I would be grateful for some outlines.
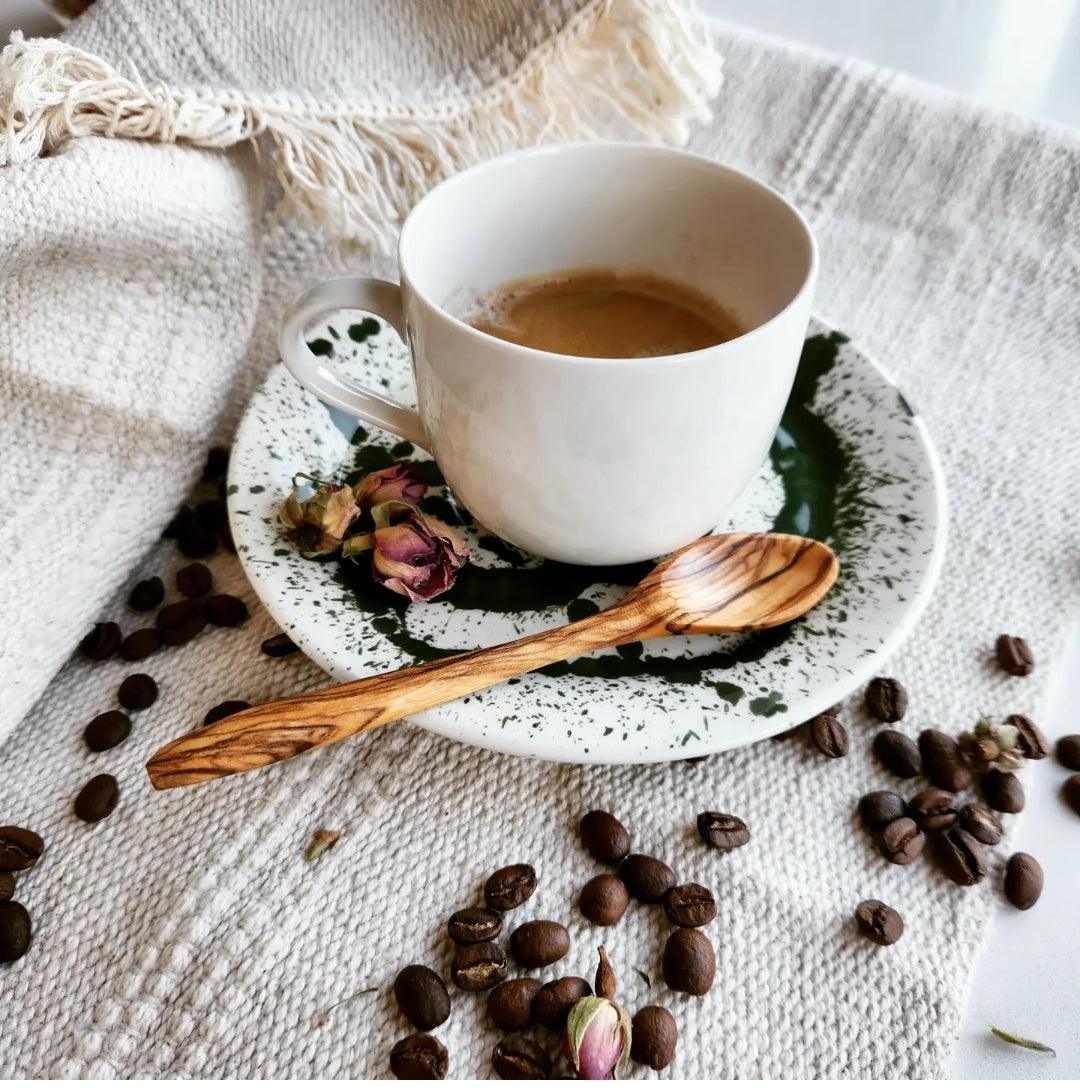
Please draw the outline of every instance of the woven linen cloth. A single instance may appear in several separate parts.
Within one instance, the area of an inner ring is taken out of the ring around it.
[[[508,923],[547,916],[569,924],[572,952],[542,976],[592,973],[595,945],[608,944],[625,1005],[667,1004],[681,1027],[672,1077],[930,1077],[939,1074],[957,1026],[974,957],[999,894],[996,879],[961,890],[922,864],[900,869],[880,860],[854,820],[854,802],[869,788],[895,786],[868,755],[873,729],[853,700],[842,714],[854,737],[849,757],[830,762],[799,740],[763,743],[698,762],[608,769],[547,764],[486,753],[401,725],[247,776],[158,795],[141,771],[147,755],[226,697],[256,701],[321,683],[320,671],[299,659],[261,658],[257,645],[276,628],[248,590],[235,558],[211,560],[219,588],[244,595],[255,616],[240,630],[215,632],[146,662],[162,693],[120,749],[89,756],[80,736],[88,717],[109,706],[127,665],[68,663],[3,747],[0,815],[41,831],[49,849],[17,891],[36,922],[33,948],[3,974],[10,1019],[0,1029],[0,1061],[7,1076],[108,1077],[385,1077],[390,1046],[409,1030],[396,1009],[389,984],[407,962],[449,969],[446,917],[478,899],[482,879],[499,865],[530,860],[541,877],[537,893]],[[950,491],[952,536],[944,573],[930,609],[891,668],[913,697],[905,728],[967,728],[978,711],[1041,713],[1080,578],[1070,523],[1077,506],[1080,243],[1080,140],[1073,134],[982,111],[917,82],[721,24],[713,31],[725,64],[725,89],[715,123],[694,132],[691,147],[770,180],[812,217],[824,256],[818,310],[880,359],[917,402],[939,446]],[[658,960],[666,929],[659,908],[636,906],[610,931],[589,927],[572,904],[580,885],[597,871],[573,834],[578,817],[592,806],[612,809],[632,828],[636,850],[655,853],[718,894],[719,917],[705,929],[717,947],[717,983],[706,998],[686,998],[664,990]],[[243,397],[274,358],[274,322],[284,299],[329,270],[311,233],[280,226],[267,236],[262,295],[241,377],[223,403],[220,439],[235,421]],[[449,1047],[451,1077],[488,1076],[495,1033],[483,1018],[483,998],[453,991],[454,1013],[436,1033]],[[855,935],[850,914],[863,897],[881,898],[905,915],[902,942],[882,950]],[[699,844],[692,820],[704,808],[741,814],[754,833],[747,847],[722,857]],[[93,829],[71,816],[71,798],[90,775],[109,770],[122,784],[117,812]],[[1002,631],[1026,634],[1039,660],[1034,676],[1013,680],[992,667],[992,641]],[[235,71],[235,54],[217,55],[204,33],[170,55],[178,63]],[[171,543],[159,543],[128,578],[171,573],[180,562]],[[318,827],[342,831],[340,843],[312,866],[302,852]],[[138,46],[166,57],[165,43],[142,42],[112,7],[117,50]],[[103,612],[132,627],[121,586]]]

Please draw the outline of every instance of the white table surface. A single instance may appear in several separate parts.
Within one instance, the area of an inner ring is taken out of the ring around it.
[[[1080,127],[1080,0],[763,0],[698,0],[709,14],[905,71],[999,108]],[[949,1075],[958,1078],[1080,1078],[1080,832],[1080,820],[1067,811],[1057,794],[1065,773],[1052,759],[1036,764],[1027,808],[1017,822],[1015,847],[1037,855],[1046,873],[1046,890],[1037,906],[1023,914],[1002,902],[977,963],[964,1024],[950,1060]],[[1049,738],[1080,730],[1080,622],[1078,618],[1069,648],[1059,670],[1053,707],[1043,726]],[[40,0],[4,0],[0,6],[0,39],[19,28],[29,35],[50,34],[58,24]],[[989,1034],[995,1024],[1015,1033],[1047,1043],[1057,1051],[1056,1059],[1002,1044]]]

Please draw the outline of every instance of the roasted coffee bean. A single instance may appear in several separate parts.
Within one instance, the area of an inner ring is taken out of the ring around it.
[[[587,813],[581,820],[579,826],[580,835],[585,848],[596,860],[608,864],[616,864],[629,854],[631,846],[630,835],[622,823],[614,816],[604,811],[594,810]]]
[[[783,742],[796,737],[800,732],[804,725],[797,725],[789,729],[780,732],[768,738],[774,742]]]
[[[216,705],[207,712],[203,719],[203,725],[208,726],[227,717],[251,707],[249,702],[241,700],[227,700]]]
[[[468,945],[497,939],[502,929],[503,921],[499,912],[484,907],[475,907],[456,911],[450,918],[448,924],[448,933],[454,943],[460,945]]]
[[[713,811],[700,813],[697,818],[697,827],[700,837],[710,847],[725,851],[743,846],[750,841],[750,833],[745,823],[739,818],[733,815]]]
[[[168,539],[177,539],[193,524],[193,512],[189,506],[184,505],[177,512],[163,530],[162,537]]]
[[[548,1052],[542,1046],[526,1036],[519,1034],[510,1034],[497,1043],[492,1054],[492,1063],[495,1073],[503,1080],[541,1080],[549,1077],[552,1069],[552,1060]]]
[[[1070,770],[1080,770],[1080,735],[1073,734],[1062,737],[1057,741],[1055,755],[1059,763]]]
[[[471,992],[488,990],[506,978],[507,972],[506,956],[502,948],[490,942],[482,942],[458,948],[453,958],[451,976],[453,981],[459,988]]]
[[[249,617],[249,611],[243,600],[233,595],[219,594],[207,597],[204,602],[208,618],[211,624],[220,627],[235,627],[245,622]]]
[[[227,521],[227,514],[224,502],[219,499],[203,501],[196,506],[194,514],[196,522],[203,527],[212,531],[219,531],[223,529]]]
[[[581,998],[592,994],[592,986],[581,977],[562,977],[546,984],[538,991],[534,1000],[533,1011],[535,1019],[546,1027],[557,1029],[565,1027],[567,1017],[571,1009]]]
[[[714,894],[706,887],[695,882],[676,886],[670,889],[664,899],[664,909],[669,920],[675,925],[685,927],[699,927],[707,924],[716,917],[717,909]]]
[[[139,582],[134,586],[129,595],[128,604],[134,611],[148,611],[156,609],[164,599],[165,590],[163,582],[160,577],[155,576]]]
[[[202,474],[202,480],[207,483],[223,476],[227,471],[229,456],[229,448],[216,446],[209,450]]]
[[[511,910],[521,905],[530,898],[536,889],[537,881],[536,873],[530,864],[516,864],[501,868],[491,875],[484,884],[485,901],[490,908],[501,911]]]
[[[565,927],[558,922],[547,920],[536,920],[521,924],[512,933],[510,939],[511,952],[516,962],[523,967],[536,968],[549,965],[564,957],[570,949],[570,937]]]
[[[1023,756],[1028,759],[1037,760],[1047,757],[1050,752],[1050,744],[1036,723],[1028,716],[1021,714],[1012,714],[1006,718],[1005,723],[1017,728],[1017,746]]]
[[[1062,788],[1062,794],[1063,798],[1070,808],[1078,815],[1080,815],[1080,774],[1071,774],[1064,782]]]
[[[0,870],[0,902],[5,902],[9,900],[13,897],[16,887],[16,881],[13,873],[6,870]]]
[[[217,539],[215,533],[197,523],[193,520],[181,530],[177,537],[177,544],[180,551],[185,557],[195,560],[207,557],[214,553],[217,546]]]
[[[542,984],[538,979],[528,978],[515,978],[503,982],[495,986],[487,996],[487,1010],[488,1018],[495,1027],[504,1031],[521,1031],[533,1025],[535,1021],[533,1013],[533,1004]]]
[[[867,793],[860,799],[858,807],[860,817],[865,827],[872,832],[877,832],[894,820],[907,814],[907,805],[903,798],[895,792],[880,790]]]
[[[185,600],[168,605],[159,612],[156,620],[155,627],[163,644],[172,647],[183,645],[199,635],[207,625],[207,614],[202,601]]]
[[[111,658],[119,649],[121,642],[121,630],[119,625],[114,622],[96,623],[79,644],[79,651],[84,657],[96,661],[101,661]]]
[[[1019,852],[1012,855],[1007,862],[1004,880],[1004,892],[1009,902],[1019,910],[1026,910],[1035,905],[1041,895],[1044,880],[1042,867],[1035,858],[1025,852]]]
[[[445,1046],[433,1036],[422,1033],[415,1033],[395,1043],[390,1053],[390,1066],[393,1074],[397,1079],[441,1080],[445,1078],[448,1070],[448,1053]]]
[[[905,817],[895,820],[883,828],[878,837],[881,853],[891,863],[899,865],[909,865],[919,856],[925,844],[925,836],[912,819]]]
[[[704,995],[712,986],[715,974],[715,954],[711,943],[704,933],[694,928],[679,928],[668,937],[663,953],[662,966],[664,980],[670,989],[696,996]]]
[[[629,893],[625,885],[619,877],[612,874],[603,874],[595,877],[586,883],[580,894],[579,906],[582,913],[591,923],[602,926],[610,926],[616,924],[622,917],[629,903]]]
[[[908,705],[908,697],[904,686],[896,679],[885,677],[874,677],[867,686],[864,698],[866,708],[872,717],[882,722],[893,723],[902,720],[906,714]]]
[[[212,571],[204,564],[200,562],[195,562],[178,570],[175,577],[176,586],[179,593],[188,598],[197,598],[209,594],[213,585]]]
[[[285,657],[298,651],[298,647],[292,639],[285,633],[280,633],[263,641],[260,647],[261,654],[275,658]]]
[[[956,828],[935,835],[933,844],[934,856],[947,877],[958,885],[967,886],[973,885],[981,881],[987,873],[987,864],[983,845],[965,830]]]
[[[409,965],[400,972],[394,982],[394,995],[402,1015],[420,1031],[429,1031],[445,1022],[449,1017],[451,1009],[450,998],[442,979],[431,969],[422,965]]]
[[[94,717],[84,730],[84,739],[89,749],[94,752],[103,752],[122,743],[129,735],[131,728],[131,719],[125,714],[117,710],[111,710]]]
[[[918,743],[923,773],[929,781],[937,787],[952,792],[960,792],[970,787],[972,782],[972,774],[963,757],[955,738],[937,730],[929,729],[920,733]]]
[[[963,806],[959,813],[959,822],[964,829],[980,842],[986,845],[997,845],[1004,835],[1004,829],[999,819],[988,807],[980,803],[971,803]]]
[[[631,1059],[658,1072],[670,1065],[673,1059],[678,1040],[678,1029],[674,1018],[668,1010],[660,1006],[646,1006],[637,1012],[632,1020]]]
[[[134,674],[128,676],[123,680],[118,689],[118,700],[123,707],[129,710],[136,711],[143,710],[149,707],[156,701],[159,692],[156,682],[147,674]]]
[[[874,754],[884,767],[896,776],[905,779],[916,776],[920,771],[920,763],[919,750],[915,742],[898,730],[886,729],[877,733],[873,741]]]
[[[957,811],[953,794],[943,789],[931,788],[918,793],[908,804],[908,814],[924,833],[930,833],[951,827],[957,819]]]
[[[631,854],[620,863],[619,874],[631,896],[647,903],[660,903],[677,881],[675,873],[667,864],[653,857],[639,854]]]
[[[91,779],[80,791],[75,799],[74,810],[77,817],[89,823],[95,823],[109,816],[118,802],[119,788],[115,778],[107,774],[100,774]]]
[[[999,666],[1010,675],[1022,677],[1031,674],[1034,668],[1034,659],[1030,647],[1024,638],[1002,634],[996,640],[996,656]]]
[[[1021,812],[1025,804],[1025,795],[1022,783],[1013,772],[990,769],[983,776],[980,787],[983,796],[987,804],[995,811],[1012,814]]]
[[[834,758],[846,756],[849,750],[849,740],[847,731],[837,718],[828,714],[820,714],[810,722],[810,733],[812,741],[817,750],[827,757]]]
[[[158,632],[155,628],[145,627],[134,631],[125,637],[120,646],[120,654],[125,661],[134,662],[144,659],[160,649],[162,643]]]
[[[44,850],[44,842],[40,835],[27,829],[16,826],[2,826],[0,830],[0,869],[11,871],[21,871],[33,867]]]
[[[32,931],[30,916],[22,904],[12,901],[0,902],[0,964],[9,964],[22,957],[30,946]]]
[[[889,946],[901,938],[904,928],[903,919],[897,911],[877,900],[865,900],[856,907],[855,920],[861,934],[881,946]]]

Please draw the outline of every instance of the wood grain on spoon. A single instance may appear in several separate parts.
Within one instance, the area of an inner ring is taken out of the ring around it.
[[[839,564],[831,549],[814,540],[779,534],[726,534],[700,539],[667,558],[613,607],[576,622],[501,645],[462,654],[250,708],[168,743],[146,765],[153,785],[160,789],[191,785],[274,763],[464,696],[544,666],[604,648],[675,634],[744,632],[780,625],[798,618],[818,603],[836,579]]]

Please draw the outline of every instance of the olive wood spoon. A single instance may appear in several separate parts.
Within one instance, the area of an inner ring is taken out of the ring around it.
[[[263,766],[415,714],[549,664],[611,646],[677,634],[724,633],[765,629],[792,621],[816,605],[834,583],[840,566],[831,549],[815,540],[785,534],[739,533],[704,537],[669,556],[614,606],[578,621],[494,647],[469,652],[249,708],[167,743],[146,764],[152,784],[159,789],[191,785]]]

